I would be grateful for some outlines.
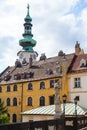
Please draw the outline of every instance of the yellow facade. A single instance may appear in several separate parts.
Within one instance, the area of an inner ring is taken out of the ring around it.
[[[9,90],[11,91],[7,92],[7,88],[8,84],[7,85],[5,84],[6,85],[1,85],[2,89],[2,92],[0,94],[0,98],[4,101],[5,105],[7,105],[7,98],[10,98],[11,102],[10,101],[10,106],[6,106],[9,108],[8,109],[10,116],[10,122],[13,122],[12,115],[15,114],[17,115],[17,122],[20,122],[22,119],[21,115],[20,114],[20,113],[25,111],[28,110],[33,109],[31,108],[36,108],[40,106],[39,103],[40,97],[43,96],[45,97],[45,104],[46,106],[51,104],[49,102],[49,97],[55,95],[55,93],[54,88],[50,88],[50,80],[55,80],[59,79],[61,81],[62,87],[61,91],[60,92],[60,99],[62,102],[62,95],[65,94],[68,96],[67,93],[68,95],[68,91],[67,84],[65,83],[63,83],[61,78],[46,78],[48,79],[38,80],[30,82],[27,81],[27,82],[16,83],[17,87],[17,91],[13,91],[13,88],[14,84],[9,84],[11,89]],[[27,105],[27,101],[28,97],[32,97],[32,106],[29,106]],[[40,89],[40,83],[43,81],[45,84],[45,89]],[[13,98],[17,97],[15,98],[17,98],[17,106],[13,106]],[[28,84],[31,83],[32,83],[33,88],[32,90],[28,90]],[[66,80],[65,81],[66,83]]]

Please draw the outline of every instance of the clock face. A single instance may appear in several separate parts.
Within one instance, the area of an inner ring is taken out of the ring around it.
[[[21,53],[19,57],[21,59],[23,59],[23,54]]]

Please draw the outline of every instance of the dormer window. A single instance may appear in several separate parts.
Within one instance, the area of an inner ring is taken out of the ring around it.
[[[4,81],[6,81],[10,80],[11,76],[9,75],[5,75],[4,77]]]
[[[50,75],[54,73],[53,72],[49,67],[46,71],[46,74]]]
[[[80,63],[80,67],[86,67],[86,60],[85,59],[81,59]]]
[[[22,62],[22,64],[26,64],[27,62],[25,57]]]
[[[57,74],[58,73],[62,73],[62,66],[57,66],[56,69]]]

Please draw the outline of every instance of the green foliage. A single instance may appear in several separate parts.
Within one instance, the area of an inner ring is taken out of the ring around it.
[[[2,124],[9,123],[9,119],[8,110],[6,106],[4,106],[4,102],[1,102],[0,105],[0,124]]]

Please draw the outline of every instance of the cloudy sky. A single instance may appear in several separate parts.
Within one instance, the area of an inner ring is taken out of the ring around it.
[[[2,72],[6,67],[10,65],[10,66],[14,65],[15,61],[17,58],[17,52],[21,50],[22,49],[19,45],[19,41],[22,37],[22,33],[24,32],[24,26],[23,28],[24,21],[27,11],[27,4],[30,3],[30,15],[32,18],[32,23],[33,25],[32,32],[34,36],[33,38],[37,41],[37,44],[35,48],[34,46],[34,50],[38,52],[40,57],[41,53],[45,53],[47,57],[52,57],[57,55],[60,50],[63,50],[65,54],[66,53],[70,53],[74,52],[75,41],[76,42],[77,40],[80,44],[81,48],[83,48],[87,53],[87,0],[0,0],[0,72]]]

